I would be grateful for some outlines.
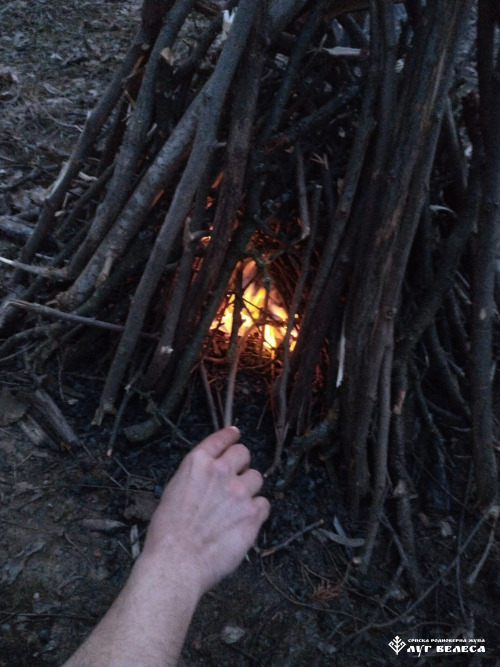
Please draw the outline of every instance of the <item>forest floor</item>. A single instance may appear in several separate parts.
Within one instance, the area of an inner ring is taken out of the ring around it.
[[[341,480],[333,478],[323,456],[311,453],[290,485],[282,489],[279,477],[266,480],[265,492],[272,502],[272,514],[259,539],[258,550],[252,550],[238,571],[205,596],[195,615],[183,653],[182,665],[302,667],[308,665],[490,665],[500,667],[500,546],[495,541],[473,583],[469,580],[499,525],[475,510],[464,496],[471,459],[456,461],[452,442],[446,463],[451,481],[451,510],[445,514],[431,514],[426,507],[414,506],[414,527],[423,583],[419,593],[411,590],[402,567],[389,506],[370,572],[363,578],[356,569],[357,549],[352,539],[363,535],[364,525],[350,522],[342,503]],[[81,367],[71,372],[56,358],[43,378],[26,367],[20,354],[17,368],[0,368],[0,667],[13,667],[62,664],[100,618],[124,582],[131,567],[135,531],[141,539],[165,481],[171,476],[188,448],[213,430],[202,389],[194,381],[175,431],[166,426],[161,436],[141,447],[132,447],[119,435],[112,453],[108,451],[111,426],[98,431],[90,425],[104,377],[97,359],[82,360]],[[125,50],[140,18],[140,0],[71,0],[58,4],[47,1],[5,0],[0,4],[0,215],[22,214],[29,224],[71,148],[87,116]],[[273,431],[262,388],[268,378],[255,371],[240,374],[234,412],[257,469],[266,470],[273,458]],[[25,433],[44,417],[29,398],[40,387],[55,401],[75,431],[79,444],[68,448],[48,437],[36,444]],[[485,653],[438,652],[436,640],[475,639]],[[15,258],[18,242],[0,234],[0,256]],[[406,643],[398,655],[389,645],[397,636]],[[414,639],[434,648],[419,657]],[[124,422],[140,420],[130,408]]]

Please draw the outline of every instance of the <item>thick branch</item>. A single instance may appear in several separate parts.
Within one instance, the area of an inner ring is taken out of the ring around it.
[[[120,97],[122,90],[123,81],[129,74],[137,61],[144,53],[143,47],[148,41],[148,32],[141,28],[138,32],[129,51],[122,64],[118,69],[96,107],[87,119],[84,129],[77,142],[69,161],[65,164],[57,181],[54,185],[51,193],[45,201],[34,231],[20,254],[20,261],[26,263],[30,261],[48,232],[53,222],[55,214],[62,205],[67,191],[80,169],[84,160],[92,149],[102,127]],[[17,282],[20,276],[16,272],[13,277],[13,282]]]
[[[147,64],[137,100],[128,124],[105,199],[99,207],[86,239],[73,258],[68,270],[70,277],[76,277],[82,269],[94,250],[102,239],[127,199],[129,185],[139,157],[143,151],[148,131],[151,124],[153,104],[153,90],[157,67],[163,50],[172,45],[187,15],[194,5],[194,0],[178,0],[169,12],[162,29],[156,40]]]
[[[112,410],[114,401],[134,348],[152,296],[181,226],[188,214],[201,177],[215,145],[217,127],[225,98],[237,65],[243,52],[255,13],[261,0],[245,0],[240,6],[215,70],[204,96],[204,104],[192,152],[177,189],[171,205],[155,243],[150,259],[139,284],[129,311],[125,329],[104,387],[96,420],[100,422],[103,414]]]
[[[485,49],[485,45],[478,45],[479,66],[485,139],[486,161],[483,196],[479,218],[474,263],[473,298],[472,366],[473,414],[473,448],[478,500],[485,505],[491,503],[498,494],[497,468],[493,445],[492,388],[492,343],[496,249],[500,240],[500,126],[500,49],[497,55],[497,64],[493,73],[488,63],[493,59],[493,39],[488,40],[491,51]],[[479,26],[481,35],[487,30],[485,25],[490,19],[493,3],[482,2],[480,6]],[[494,29],[491,22],[491,35]]]

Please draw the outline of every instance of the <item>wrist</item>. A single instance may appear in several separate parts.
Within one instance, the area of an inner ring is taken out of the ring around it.
[[[177,545],[157,551],[149,548],[147,544],[134,565],[131,576],[134,586],[147,587],[154,599],[169,598],[174,593],[179,593],[187,603],[196,606],[205,591],[201,575],[195,559],[191,558]]]

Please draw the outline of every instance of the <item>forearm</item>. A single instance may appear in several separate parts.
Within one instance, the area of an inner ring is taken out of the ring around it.
[[[176,665],[191,618],[201,594],[191,577],[177,564],[170,563],[166,553],[160,563],[147,556],[141,556],[136,563],[124,588],[107,613],[78,651],[65,663],[64,667],[130,667],[135,664],[144,667],[168,667]]]
[[[255,540],[259,529],[269,514],[269,501],[258,495],[263,483],[262,475],[249,467],[250,451],[238,442],[239,430],[229,426],[205,439],[187,455],[166,488],[151,521],[142,554],[136,563],[126,585],[106,615],[82,646],[64,666],[70,667],[169,667],[176,664],[192,615],[201,596],[225,576],[235,570]]]

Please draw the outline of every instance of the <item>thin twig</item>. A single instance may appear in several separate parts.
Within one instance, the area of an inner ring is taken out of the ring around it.
[[[18,617],[37,618],[35,619],[46,618],[81,620],[88,621],[92,623],[96,622],[97,618],[92,616],[79,615],[75,614],[53,613],[46,612],[42,613],[26,612],[21,610],[15,611],[10,610],[8,611],[0,610],[0,614],[4,621],[10,618]]]
[[[238,342],[233,361],[228,378],[225,404],[224,409],[224,421],[223,419],[224,426],[228,426],[232,425],[232,410],[234,398],[235,381],[238,368],[239,360],[240,356],[246,345],[249,334],[253,331],[256,326],[255,322],[249,328],[245,330],[241,338]]]
[[[123,397],[114,422],[111,434],[109,440],[106,455],[108,458],[112,456],[115,444],[122,419],[129,402],[132,396],[132,391],[128,390],[130,391],[126,391]]]
[[[466,581],[467,585],[472,586],[475,582],[487,558],[495,539],[495,532],[499,514],[498,508],[495,508],[494,517],[493,523],[491,527],[489,538],[484,551],[479,561],[471,574],[467,577]]]
[[[402,566],[408,570],[409,565],[409,561],[403,546],[396,531],[384,513],[380,520],[383,524],[389,531],[395,544],[397,550],[400,556]]]
[[[311,227],[307,197],[307,192],[305,178],[304,161],[303,152],[299,143],[296,147],[297,169],[297,184],[299,199],[299,205],[302,227],[301,240],[309,236]]]
[[[92,567],[94,566],[94,563],[90,557],[77,545],[72,540],[69,536],[67,531],[64,531],[63,535],[68,542]]]
[[[66,278],[66,273],[64,269],[59,269],[50,267],[36,266],[9,259],[4,257],[0,257],[0,262],[19,270],[34,274],[45,278],[63,280]]]
[[[294,541],[298,539],[307,533],[321,526],[325,523],[323,519],[321,519],[313,523],[298,531],[288,538],[279,544],[272,547],[264,551],[256,551],[262,559],[263,558],[271,555],[282,549],[286,548]]]
[[[216,409],[207,374],[204,364],[202,359],[199,365],[200,373],[203,385],[205,391],[214,429],[216,432],[220,427]]]
[[[473,483],[473,474],[474,476],[473,466],[470,465],[464,498],[462,503],[460,503],[461,507],[460,517],[458,525],[457,538],[457,546],[460,551],[465,519],[465,513]],[[455,573],[457,592],[460,608],[464,622],[468,616],[465,606],[463,598],[461,582],[461,560],[459,556],[456,563],[456,569]]]
[[[62,448],[70,448],[74,445],[80,445],[79,439],[67,421],[60,409],[48,393],[43,388],[39,388],[29,396],[34,409],[35,407],[58,437]]]
[[[391,387],[393,360],[393,343],[394,329],[392,321],[389,330],[382,362],[379,382],[380,402],[380,411],[377,444],[375,474],[373,497],[370,509],[366,542],[361,565],[361,571],[365,576],[368,571],[376,541],[379,528],[388,479],[387,461],[388,457],[391,416]],[[409,564],[406,558],[405,565]]]
[[[484,514],[475,526],[455,557],[450,564],[443,569],[440,575],[408,608],[393,618],[381,623],[369,623],[356,632],[345,639],[341,646],[348,644],[352,644],[353,640],[358,639],[367,632],[374,629],[381,629],[389,627],[402,620],[406,617],[429,596],[436,587],[444,580],[468,546],[487,518]]]
[[[319,207],[322,190],[322,186],[316,185],[313,197],[312,210],[312,225],[306,246],[303,266],[297,281],[288,316],[287,328],[283,342],[282,371],[277,383],[278,407],[278,417],[276,421],[276,430],[277,442],[273,462],[264,475],[269,477],[279,466],[284,445],[288,432],[286,391],[290,373],[290,344],[291,334],[295,319],[303,293],[306,281],[309,275],[311,260],[316,234],[316,229],[319,212]]]
[[[77,315],[73,313],[67,313],[44,305],[32,303],[20,300],[9,300],[6,305],[10,305],[21,309],[30,310],[49,317],[66,320],[77,323],[107,329],[112,331],[123,332],[124,326],[115,324]],[[157,340],[157,336],[143,332],[140,335],[145,338],[152,340]]]
[[[14,216],[2,215],[0,218],[0,229],[6,236],[18,239],[25,240],[29,237],[33,230],[33,226],[26,223],[27,222]]]
[[[346,616],[355,622],[359,622],[362,620],[349,612],[345,612],[337,608],[333,609],[326,607],[321,607],[303,602],[290,596],[278,587],[273,581],[264,567],[263,561],[261,559],[262,571],[265,578],[274,590],[276,591],[292,604],[320,612],[329,613],[333,613],[331,614]]]

